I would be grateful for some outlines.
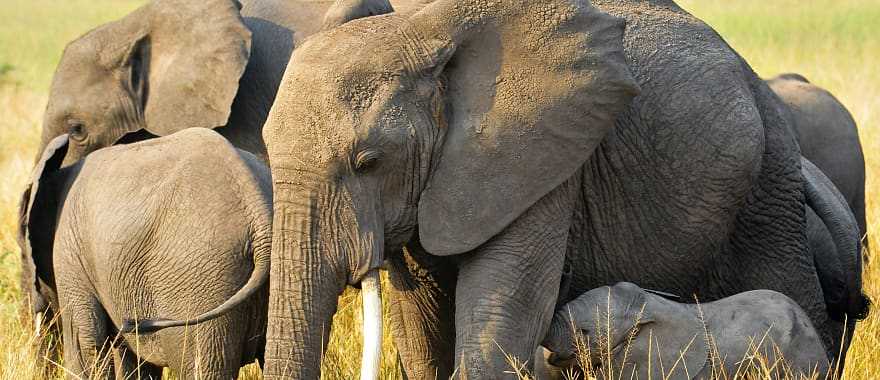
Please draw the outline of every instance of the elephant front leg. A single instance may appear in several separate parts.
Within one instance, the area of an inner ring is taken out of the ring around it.
[[[425,252],[417,240],[407,245],[406,249],[389,256],[389,266],[388,270],[391,284],[389,296],[393,338],[399,351],[405,375],[413,379],[447,379],[452,375],[455,338],[453,318],[455,281],[457,269],[447,259],[435,257]]]
[[[503,231],[473,252],[465,256],[460,262],[455,301],[456,352],[455,356],[457,373],[462,377],[473,379],[507,377],[516,378],[518,370],[531,369],[534,353],[549,327],[558,295],[567,243],[577,181],[570,180],[541,199]]]

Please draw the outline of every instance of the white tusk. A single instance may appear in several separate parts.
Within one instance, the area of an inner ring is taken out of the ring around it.
[[[382,344],[382,305],[380,289],[380,279],[378,269],[371,269],[361,281],[361,291],[363,302],[363,353],[361,367],[361,380],[373,380],[378,378]]]
[[[39,338],[41,334],[42,322],[43,316],[43,312],[39,312],[35,314],[34,321],[34,336],[35,338]]]

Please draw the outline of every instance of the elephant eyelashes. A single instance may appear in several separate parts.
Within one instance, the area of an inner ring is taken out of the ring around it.
[[[361,173],[365,173],[370,171],[375,168],[378,164],[381,157],[381,152],[373,150],[365,150],[358,153],[355,160],[354,168],[356,172]]]

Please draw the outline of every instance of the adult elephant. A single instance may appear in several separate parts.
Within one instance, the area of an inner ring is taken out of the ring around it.
[[[798,74],[787,73],[765,81],[786,105],[791,113],[792,123],[802,154],[823,171],[840,191],[845,198],[859,224],[861,235],[865,236],[867,232],[865,208],[865,166],[863,153],[856,124],[851,114],[841,102],[828,91],[811,83],[804,77]]]
[[[121,19],[98,27],[75,40],[66,47],[54,76],[43,123],[40,152],[57,136],[68,133],[70,144],[61,166],[68,166],[95,150],[109,146],[128,132],[143,129],[161,136],[189,127],[215,128],[236,147],[251,152],[265,161],[266,155],[261,132],[292,51],[305,37],[323,28],[331,28],[352,19],[392,11],[387,0],[292,1],[288,0],[247,0],[242,4],[234,0],[187,1],[183,0],[154,0]],[[37,268],[22,268],[22,288],[39,325],[40,313],[56,302],[55,288],[51,256],[37,259]],[[52,244],[51,240],[39,244]]]
[[[797,146],[778,99],[716,32],[669,1],[596,0],[598,10],[582,0],[528,1],[438,0],[410,13],[366,18],[314,35],[295,51],[264,130],[274,183],[273,250],[265,378],[316,378],[338,295],[347,284],[375,283],[376,270],[386,261],[391,279],[392,327],[409,376],[446,378],[455,368],[461,376],[497,378],[510,371],[509,357],[527,362],[546,331],[557,300],[566,301],[596,286],[627,280],[648,287],[711,300],[754,288],[776,289],[796,300],[819,327],[829,347],[836,347],[840,324],[828,318],[814,263],[805,251],[805,182]],[[841,228],[841,249],[857,251],[856,229]],[[557,294],[566,263],[572,272],[566,293]],[[857,288],[847,301],[863,300]]]

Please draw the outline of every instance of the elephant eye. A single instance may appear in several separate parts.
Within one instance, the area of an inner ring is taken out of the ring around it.
[[[378,166],[379,160],[381,157],[381,152],[374,150],[365,150],[358,153],[355,159],[354,170],[359,173],[364,173],[368,172]]]
[[[77,140],[82,140],[85,136],[85,130],[84,125],[81,121],[73,119],[66,120],[67,128],[67,132],[71,138]]]

